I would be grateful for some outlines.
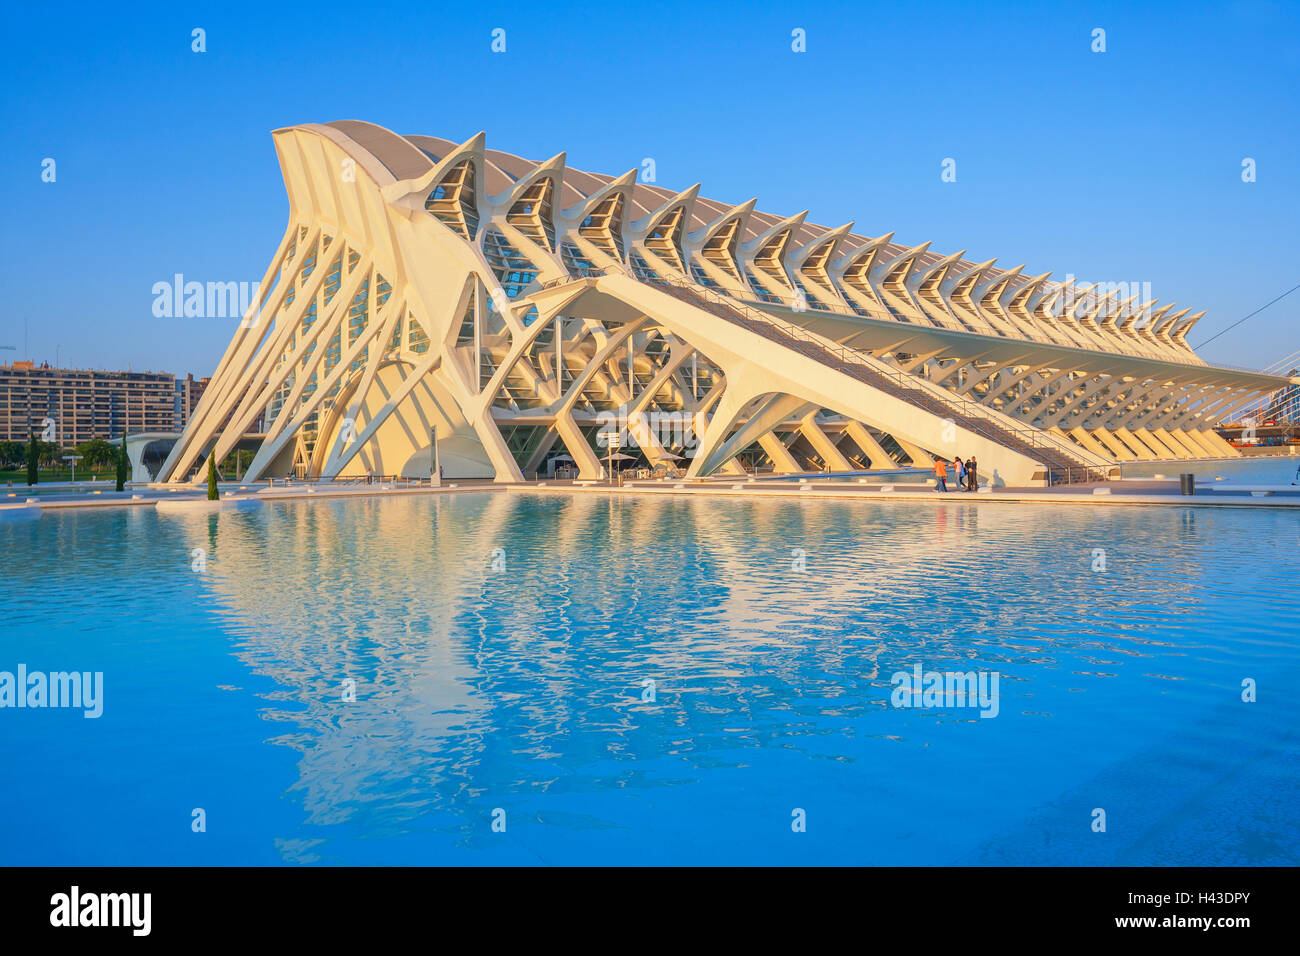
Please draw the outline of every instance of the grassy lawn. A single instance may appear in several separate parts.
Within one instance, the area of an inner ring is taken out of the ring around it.
[[[71,469],[63,468],[55,469],[43,468],[38,471],[38,482],[70,481],[72,477]],[[16,485],[25,485],[27,477],[26,468],[10,470],[0,469],[0,484],[5,485],[12,483]],[[115,479],[115,469],[103,469],[95,471],[79,467],[76,471],[76,477],[78,481],[94,479]]]

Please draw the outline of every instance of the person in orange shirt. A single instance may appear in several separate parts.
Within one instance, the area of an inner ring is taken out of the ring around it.
[[[933,472],[936,480],[935,486],[935,490],[941,492],[947,492],[946,482],[947,474],[947,464],[944,459],[940,458],[935,461]]]

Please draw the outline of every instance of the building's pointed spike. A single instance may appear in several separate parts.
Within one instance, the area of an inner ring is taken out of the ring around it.
[[[811,239],[791,255],[791,265],[795,268],[801,268],[805,262],[820,250],[827,249],[826,257],[833,257],[838,249],[840,244],[851,230],[854,223],[851,221]]]

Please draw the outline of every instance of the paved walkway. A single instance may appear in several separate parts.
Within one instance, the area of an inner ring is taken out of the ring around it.
[[[1127,479],[1099,485],[1074,485],[1051,488],[985,488],[976,493],[952,491],[938,494],[930,486],[868,478],[785,480],[739,478],[698,481],[662,480],[631,481],[621,486],[598,482],[549,481],[503,484],[482,480],[448,482],[437,488],[427,484],[303,483],[278,486],[222,484],[222,501],[249,507],[255,501],[321,499],[489,492],[620,495],[700,495],[730,497],[777,498],[802,497],[904,501],[937,504],[1025,503],[1109,506],[1141,505],[1208,507],[1300,507],[1300,486],[1260,486],[1228,481],[1198,484],[1195,496],[1180,496],[1177,481],[1166,479]],[[123,492],[105,491],[41,494],[39,485],[33,495],[25,489],[0,488],[0,517],[34,517],[47,510],[119,507],[155,507],[160,502],[192,502],[198,511],[206,507],[206,488],[141,488]]]
[[[1181,496],[1177,480],[1157,479],[1129,479],[1101,484],[1073,485],[1050,488],[983,488],[978,492],[935,492],[931,486],[911,483],[884,483],[867,479],[847,481],[810,478],[802,481],[751,479],[713,480],[699,482],[635,481],[619,487],[601,483],[539,483],[526,486],[511,485],[509,490],[566,493],[704,495],[764,497],[802,497],[895,500],[941,504],[966,503],[1057,503],[1104,506],[1143,505],[1214,507],[1300,507],[1300,486],[1279,486],[1266,495],[1255,496],[1247,489],[1257,487],[1242,482],[1240,490],[1233,490],[1230,482],[1216,482],[1211,485],[1198,485],[1194,496]]]
[[[207,502],[206,487],[196,488],[185,486],[174,488],[144,487],[124,491],[58,492],[42,494],[41,485],[32,490],[0,487],[0,512],[28,509],[51,510],[120,507],[155,507],[161,502],[190,502],[198,504]],[[368,497],[492,490],[503,487],[490,482],[470,481],[444,484],[440,487],[431,487],[427,484],[404,483],[389,484],[360,482],[277,485],[269,487],[262,483],[247,485],[224,483],[220,484],[221,501],[230,503],[293,499]]]

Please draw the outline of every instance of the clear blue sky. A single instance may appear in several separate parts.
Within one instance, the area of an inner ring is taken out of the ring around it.
[[[836,5],[548,4],[521,11],[505,5],[314,3],[297,13],[284,4],[116,5],[8,4],[0,44],[3,307],[0,311],[0,359],[22,358],[24,320],[30,326],[30,357],[66,365],[211,373],[236,320],[154,318],[151,286],[179,272],[198,281],[257,281],[281,236],[288,210],[269,131],[290,124],[349,118],[460,140],[485,129],[489,145],[536,159],[566,150],[574,166],[618,174],[653,156],[660,186],[684,188],[701,181],[703,196],[736,203],[757,195],[760,209],[834,225],[856,219],[856,230],[985,259],[1091,280],[1150,282],[1156,297],[1210,311],[1191,338],[1194,345],[1300,281],[1300,4],[1246,0],[1234,3],[1063,4],[849,3]],[[1208,347],[1208,359],[1258,368],[1300,348],[1300,291]],[[957,183],[940,182],[940,162],[957,160]],[[507,53],[489,50],[494,27],[507,30]],[[190,51],[194,27],[206,29],[207,53]],[[791,52],[791,30],[806,30],[807,53]],[[1105,28],[1107,53],[1091,52],[1091,31]],[[1244,157],[1257,161],[1257,182],[1240,180]],[[40,181],[45,157],[57,161],[57,182]]]

